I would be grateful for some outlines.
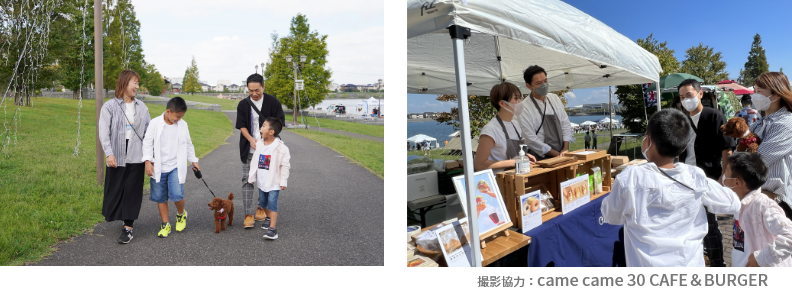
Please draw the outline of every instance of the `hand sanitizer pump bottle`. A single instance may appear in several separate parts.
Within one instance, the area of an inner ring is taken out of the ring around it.
[[[520,145],[520,149],[519,153],[517,157],[514,157],[515,163],[515,173],[518,174],[528,174],[530,171],[530,160],[526,155],[522,147],[527,145]]]

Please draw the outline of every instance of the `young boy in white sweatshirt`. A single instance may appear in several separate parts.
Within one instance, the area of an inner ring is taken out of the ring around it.
[[[150,200],[157,202],[162,222],[158,237],[164,238],[168,236],[171,230],[171,226],[168,221],[168,199],[174,202],[177,209],[176,231],[181,232],[186,226],[187,213],[184,209],[184,190],[183,185],[186,179],[187,169],[187,161],[191,162],[194,169],[200,170],[191,139],[187,123],[182,119],[187,110],[186,102],[180,97],[175,97],[168,101],[165,113],[151,120],[143,141],[143,155],[142,159],[145,164],[146,174],[150,176],[151,193]]]
[[[278,199],[280,191],[285,190],[286,188],[290,170],[290,153],[288,148],[280,139],[275,137],[281,132],[283,126],[281,120],[271,117],[267,117],[264,121],[260,130],[262,139],[257,140],[252,163],[250,165],[250,171],[248,181],[252,184],[258,181],[259,197],[259,204],[267,216],[263,222],[262,227],[266,232],[264,238],[273,240],[278,238],[276,226],[278,215]]]

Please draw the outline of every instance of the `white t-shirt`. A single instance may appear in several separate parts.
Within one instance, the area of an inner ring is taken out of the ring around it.
[[[280,185],[273,186],[270,188],[266,188],[266,183],[268,174],[270,169],[270,165],[272,153],[275,148],[279,142],[277,138],[269,145],[265,145],[260,154],[256,159],[255,163],[256,162],[258,166],[257,175],[257,185],[260,190],[264,192],[269,192],[273,190],[280,190]]]
[[[126,114],[125,123],[125,137],[127,140],[132,138],[135,135],[133,131],[132,125],[134,124],[135,120],[135,109],[134,105],[135,105],[134,101],[131,103],[125,103],[125,116]]]
[[[695,150],[694,145],[695,147],[695,141],[697,136],[695,132],[691,126],[690,133],[690,138],[686,148],[687,152],[687,155],[685,159],[685,163],[693,166],[697,166],[696,161]],[[700,118],[701,112],[698,113],[698,114],[691,116],[694,125],[697,126]]]
[[[178,141],[178,127],[176,124],[170,125],[166,124],[164,127],[160,137],[161,140],[160,145],[161,145],[160,152],[161,157],[160,160],[162,164],[162,173],[170,172],[177,167],[178,163],[177,159]]]
[[[481,131],[481,136],[490,136],[495,141],[495,145],[491,151],[488,160],[495,161],[502,161],[514,158],[512,157],[507,157],[506,152],[507,150],[506,137],[496,117],[493,117],[484,127]],[[519,123],[515,123],[504,121],[503,122],[510,139],[517,141],[518,137],[517,133],[522,131],[521,130]],[[517,132],[514,131],[516,127]]]
[[[260,128],[258,127],[259,123],[259,116],[253,108],[251,107],[252,120],[252,124],[255,128],[249,130],[250,135],[257,140],[261,139]],[[251,100],[256,108],[260,111],[262,110],[263,102],[263,97],[256,101],[251,98]],[[254,153],[255,150],[254,150],[251,145],[250,149],[250,153]]]

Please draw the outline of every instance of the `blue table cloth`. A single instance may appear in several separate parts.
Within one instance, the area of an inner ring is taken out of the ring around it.
[[[623,239],[620,239],[620,233],[621,225],[611,225],[603,222],[602,215],[600,210],[602,201],[607,194],[580,207],[565,215],[561,215],[542,224],[538,227],[523,234],[530,236],[532,241],[528,247],[527,256],[527,265],[533,267],[559,266],[570,267],[608,267],[624,265],[624,252]]]

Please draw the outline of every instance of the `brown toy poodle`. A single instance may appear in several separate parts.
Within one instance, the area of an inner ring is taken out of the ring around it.
[[[234,205],[232,201],[234,197],[233,193],[230,193],[227,200],[215,197],[208,205],[210,210],[214,210],[215,233],[218,233],[222,230],[226,230],[226,219],[228,219],[228,226],[232,226],[234,213]]]
[[[721,130],[725,136],[736,138],[738,139],[737,151],[741,152],[745,151],[749,153],[756,153],[761,142],[760,138],[750,131],[746,122],[743,118],[737,117],[733,117],[724,125],[721,126]]]

